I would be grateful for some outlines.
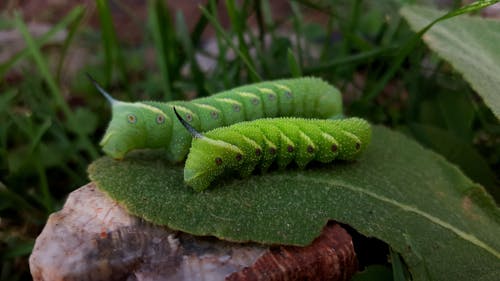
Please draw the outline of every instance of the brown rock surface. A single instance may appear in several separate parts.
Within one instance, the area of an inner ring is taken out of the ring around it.
[[[226,242],[210,237],[197,237],[150,224],[128,214],[125,210],[90,183],[71,193],[62,210],[50,216],[43,231],[37,239],[30,261],[30,268],[34,280],[172,280],[225,280],[266,280],[305,280],[349,280],[356,269],[357,263],[351,239],[348,233],[336,224],[330,224],[316,240],[309,247],[271,247],[250,243],[243,244]]]

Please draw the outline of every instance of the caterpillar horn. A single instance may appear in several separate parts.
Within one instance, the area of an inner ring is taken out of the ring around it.
[[[201,138],[204,136],[200,133],[193,127],[180,116],[175,107],[173,107],[174,112],[176,116],[181,123],[188,131],[194,138]]]
[[[118,101],[116,100],[100,86],[98,82],[88,73],[86,73],[86,74],[88,78],[93,84],[98,91],[106,98],[111,105],[112,105]]]

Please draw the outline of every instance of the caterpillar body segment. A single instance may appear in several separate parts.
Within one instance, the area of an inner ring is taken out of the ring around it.
[[[302,169],[312,161],[317,161],[327,163],[336,159],[343,160],[354,160],[365,150],[371,138],[371,128],[368,122],[359,118],[352,118],[340,120],[330,120],[291,118],[266,118],[253,121],[238,123],[231,126],[218,128],[204,133],[202,137],[194,138],[186,162],[184,172],[184,181],[196,191],[201,191],[207,188],[214,180],[227,173],[238,173],[243,177],[250,175],[254,170],[259,169],[264,172],[275,162],[279,168],[284,168],[294,162]]]
[[[142,148],[165,148],[171,161],[182,161],[186,156],[189,150],[191,142],[191,136],[176,119],[173,110],[174,105],[182,117],[186,121],[199,132],[204,132],[218,127],[225,126],[240,122],[264,118],[287,116],[315,118],[333,118],[342,114],[342,103],[341,96],[338,90],[319,78],[307,77],[305,78],[287,79],[263,82],[243,86],[204,98],[188,101],[160,102],[148,101],[131,103],[114,100],[93,80],[99,91],[108,98],[112,107],[112,118],[100,144],[106,154],[116,159],[122,159],[130,150]]]

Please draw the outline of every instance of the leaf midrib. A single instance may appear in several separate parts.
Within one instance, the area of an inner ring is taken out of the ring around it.
[[[425,218],[433,223],[453,232],[459,237],[464,240],[477,246],[483,249],[494,256],[498,259],[500,259],[500,252],[499,252],[472,234],[470,234],[455,227],[453,225],[415,207],[401,203],[381,195],[375,193],[365,189],[355,187],[351,185],[344,182],[335,182],[324,180],[319,179],[315,179],[316,182],[330,186],[341,187],[346,188],[352,191],[361,193],[369,196],[375,199],[383,202],[388,203],[401,209],[404,211],[410,212]],[[306,180],[299,178],[297,180],[310,184],[310,179]]]

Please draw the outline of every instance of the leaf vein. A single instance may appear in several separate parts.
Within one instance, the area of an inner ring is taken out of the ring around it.
[[[340,186],[351,190],[357,192],[365,194],[383,202],[391,204],[405,211],[414,213],[421,216],[438,225],[442,227],[451,231],[461,238],[483,249],[491,254],[496,257],[500,259],[500,252],[494,249],[484,242],[475,236],[459,229],[455,227],[449,223],[441,219],[423,211],[413,206],[408,205],[404,204],[362,188],[358,188],[343,182],[336,182],[321,180],[317,180],[317,181],[327,185],[331,185]]]

